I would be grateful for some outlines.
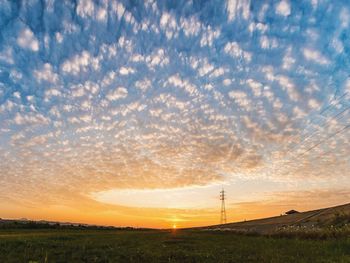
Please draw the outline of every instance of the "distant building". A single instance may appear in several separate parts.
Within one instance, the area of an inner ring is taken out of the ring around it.
[[[287,215],[299,213],[298,211],[294,210],[290,210],[284,213]]]

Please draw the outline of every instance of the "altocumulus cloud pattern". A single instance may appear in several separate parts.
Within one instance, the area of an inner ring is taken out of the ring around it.
[[[347,1],[242,1],[238,0],[218,1],[76,1],[33,0],[29,1],[0,1],[0,191],[10,197],[23,197],[38,198],[49,190],[53,197],[69,192],[83,194],[115,188],[168,188],[226,182],[236,178],[260,178],[289,181],[322,178],[327,180],[344,178],[349,170],[349,103],[350,93],[349,34],[350,10]]]

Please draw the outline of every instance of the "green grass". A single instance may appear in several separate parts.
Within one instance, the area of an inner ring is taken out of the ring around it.
[[[177,230],[176,232],[156,231],[98,230],[60,230],[0,230],[0,262],[84,262],[140,262],[144,263],[151,262],[179,262],[183,263],[190,262],[270,262],[350,262],[350,238],[319,240],[238,235],[227,232],[199,231],[185,231]]]

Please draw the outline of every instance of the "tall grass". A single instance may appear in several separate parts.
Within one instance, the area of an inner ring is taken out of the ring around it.
[[[48,230],[24,230],[0,231],[0,262],[12,263],[23,262],[117,262],[125,263],[130,262],[154,263],[163,262],[211,262],[215,263],[226,262],[281,262],[285,263],[292,262],[350,262],[350,239],[346,237],[323,239],[300,239],[279,237],[253,236],[238,235],[231,232],[205,231],[186,231],[178,230],[173,232],[161,231],[103,230],[60,230],[50,229]]]

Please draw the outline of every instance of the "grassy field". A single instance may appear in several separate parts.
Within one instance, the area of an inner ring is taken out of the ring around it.
[[[238,235],[228,232],[176,230],[176,232],[166,231],[97,230],[0,230],[0,262],[97,262],[179,262],[183,263],[188,262],[282,262],[350,262],[350,238],[317,240],[303,239],[293,239]]]

